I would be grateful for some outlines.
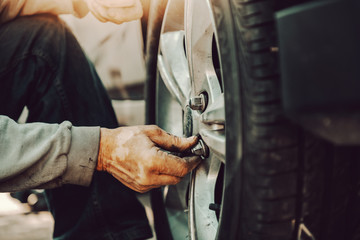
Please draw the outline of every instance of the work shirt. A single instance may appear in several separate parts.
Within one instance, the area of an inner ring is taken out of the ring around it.
[[[16,191],[24,189],[37,188],[51,188],[60,186],[64,184],[73,184],[85,186],[90,184],[97,161],[99,145],[100,131],[100,127],[74,127],[70,122],[66,121],[60,124],[31,123],[25,124],[19,124],[6,116],[0,115],[0,192]]]

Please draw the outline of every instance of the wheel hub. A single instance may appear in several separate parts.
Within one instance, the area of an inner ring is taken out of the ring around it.
[[[193,135],[193,116],[192,112],[193,110],[188,106],[187,105],[185,111],[184,109],[183,122],[183,132],[185,137],[189,137]]]
[[[223,182],[218,180],[221,167],[226,162],[225,153],[225,106],[222,82],[217,71],[219,67],[212,54],[217,51],[215,26],[213,26],[212,11],[206,0],[199,0],[195,1],[186,1],[184,6],[178,6],[185,2],[179,1],[170,1],[164,19],[162,33],[161,33],[157,63],[158,74],[157,83],[157,118],[156,123],[165,130],[175,135],[189,137],[193,135],[199,135],[201,139],[198,144],[192,149],[194,154],[202,156],[203,160],[199,166],[193,171],[188,181],[184,181],[173,187],[168,187],[163,199],[176,200],[173,193],[177,193],[179,199],[186,202],[186,206],[179,205],[175,208],[170,205],[166,206],[171,231],[175,240],[185,239],[187,236],[195,240],[211,240],[215,239],[219,223],[219,207],[221,203],[222,189],[216,186]],[[184,16],[186,19],[178,19],[178,24],[174,24],[172,16]],[[179,233],[179,226],[188,225],[189,234],[186,230]],[[186,14],[177,12],[186,9]],[[188,188],[190,182],[189,192],[183,190]],[[198,19],[191,19],[198,16]]]

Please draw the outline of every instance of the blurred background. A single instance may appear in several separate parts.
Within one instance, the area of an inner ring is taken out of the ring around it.
[[[71,15],[64,15],[60,17],[68,24],[89,58],[95,65],[97,71],[103,83],[109,94],[120,125],[139,125],[145,123],[145,108],[144,95],[145,67],[143,52],[143,41],[140,21],[135,21],[118,25],[111,23],[101,23],[89,13],[85,18],[80,19],[76,18]],[[0,240],[46,240],[51,239],[53,224],[53,220],[51,215],[46,209],[41,191],[29,191],[10,196],[10,193],[0,193]],[[152,214],[149,202],[149,197],[146,193],[145,195],[139,195],[139,200],[143,203],[148,214],[150,222],[152,222]],[[27,115],[27,109],[25,108],[18,122],[25,122]]]

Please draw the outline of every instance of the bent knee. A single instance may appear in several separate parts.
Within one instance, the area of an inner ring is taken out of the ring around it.
[[[49,63],[56,66],[60,53],[64,50],[65,46],[66,28],[64,23],[57,16],[49,14],[41,14],[37,15],[19,17],[13,20],[0,25],[0,51],[4,57],[0,57],[0,69],[10,64],[9,61],[14,61],[17,59],[22,59],[30,55],[37,55],[46,59]]]

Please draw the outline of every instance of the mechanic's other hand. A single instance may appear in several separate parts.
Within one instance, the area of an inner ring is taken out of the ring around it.
[[[129,188],[142,193],[154,188],[166,185],[173,185],[178,183],[186,174],[197,166],[201,159],[197,156],[192,156],[181,158],[163,151],[162,149],[174,152],[182,152],[188,150],[198,142],[197,137],[183,138],[172,136],[155,125],[147,126],[122,127],[115,129],[111,129],[101,128],[100,146],[99,150],[98,161],[96,169],[100,171],[107,171]]]
[[[108,21],[119,24],[130,21],[136,20],[141,18],[143,13],[142,5],[140,0],[86,0],[89,9],[96,18],[102,22],[108,22]]]

